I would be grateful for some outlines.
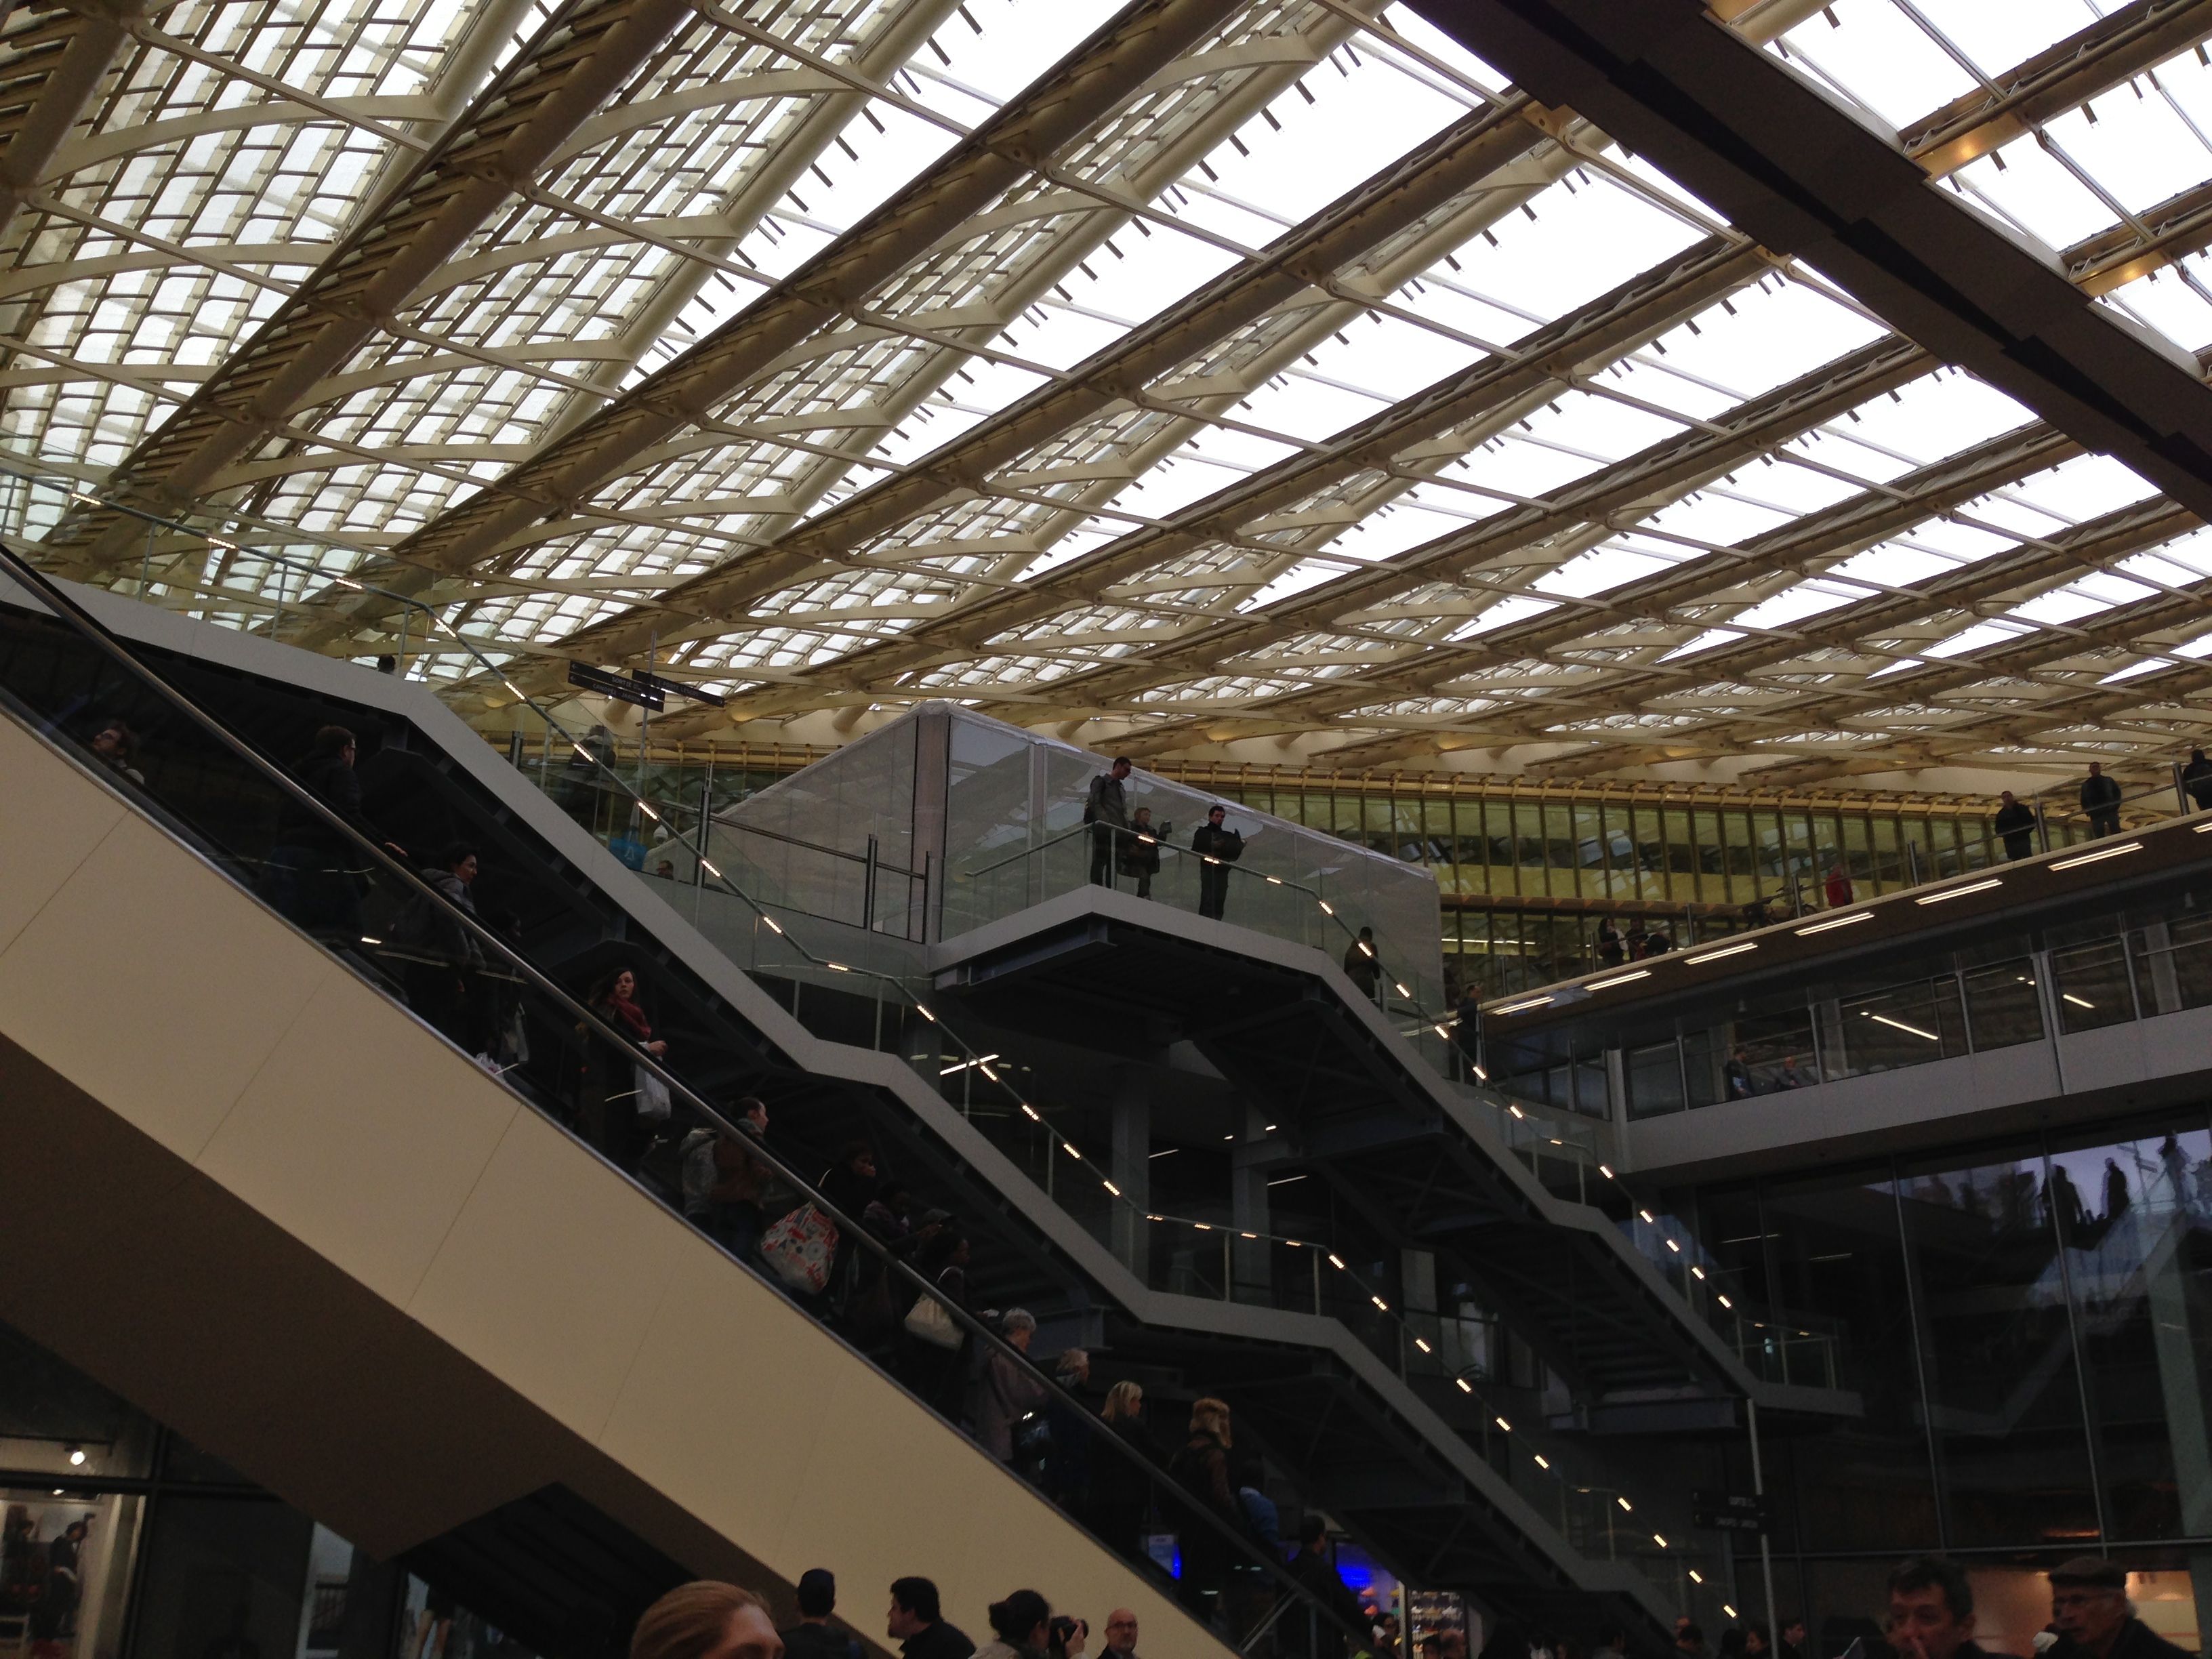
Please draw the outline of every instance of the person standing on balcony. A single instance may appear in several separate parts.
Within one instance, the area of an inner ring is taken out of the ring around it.
[[[2100,761],[2089,763],[2088,775],[2081,786],[2079,795],[2081,808],[2088,816],[2092,839],[2118,834],[2120,830],[2119,805],[2123,793],[2118,781],[2104,776]]]
[[[1851,879],[1843,862],[1839,860],[1832,863],[1825,882],[1825,894],[1829,908],[1846,908],[1853,902],[1854,892]]]
[[[1379,963],[1374,944],[1372,927],[1361,927],[1357,937],[1346,949],[1343,959],[1343,969],[1365,1000],[1371,1001],[1375,1000],[1378,981]]]
[[[1626,947],[1621,932],[1610,917],[1601,917],[1597,927],[1596,939],[1598,962],[1601,968],[1619,967],[1625,961]]]
[[[1124,785],[1133,768],[1127,757],[1116,757],[1107,772],[1094,777],[1091,783],[1083,820],[1091,827],[1092,848],[1089,879],[1092,885],[1114,886],[1114,867],[1129,821]]]
[[[1200,873],[1200,915],[1215,919],[1223,919],[1230,875],[1229,865],[1240,858],[1244,843],[1241,833],[1225,826],[1225,808],[1218,805],[1209,809],[1206,822],[1194,833],[1192,850],[1202,858]]]
[[[1135,879],[1137,897],[1149,898],[1152,877],[1158,873],[1161,865],[1160,838],[1164,831],[1152,826],[1150,807],[1135,808],[1121,853],[1120,864],[1121,872]]]
[[[2033,810],[2018,801],[2011,790],[2006,790],[2001,793],[2001,804],[1991,822],[1992,831],[2001,839],[2007,859],[2015,860],[2031,856],[2033,852],[2033,836],[2036,820]]]
[[[2204,750],[2200,746],[2191,748],[2190,759],[2181,770],[2180,781],[2197,811],[2212,810],[2212,760],[2208,760]]]

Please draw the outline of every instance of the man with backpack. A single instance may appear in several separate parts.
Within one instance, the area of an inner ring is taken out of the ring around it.
[[[1094,777],[1091,783],[1083,820],[1091,827],[1092,847],[1089,880],[1093,885],[1114,886],[1114,870],[1128,822],[1124,782],[1133,769],[1127,757],[1116,757],[1108,772]]]

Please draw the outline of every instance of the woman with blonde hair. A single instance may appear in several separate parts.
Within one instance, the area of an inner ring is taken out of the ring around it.
[[[698,1581],[681,1585],[663,1595],[640,1619],[629,1644],[629,1659],[779,1659],[783,1646],[761,1596],[739,1586],[715,1581]]]
[[[1092,1461],[1092,1523],[1098,1535],[1115,1551],[1142,1555],[1142,1539],[1151,1518],[1158,1455],[1144,1420],[1144,1392],[1139,1383],[1124,1378],[1110,1386],[1101,1415],[1102,1420],[1127,1450],[1127,1455],[1107,1445],[1096,1448]]]
[[[1169,1463],[1169,1473],[1184,1489],[1189,1519],[1182,1529],[1184,1571],[1179,1586],[1184,1603],[1202,1618],[1210,1620],[1225,1583],[1231,1559],[1231,1537],[1244,1533],[1243,1514],[1231,1474],[1228,1453],[1232,1442],[1231,1408],[1218,1398],[1204,1397],[1193,1403],[1188,1437]]]

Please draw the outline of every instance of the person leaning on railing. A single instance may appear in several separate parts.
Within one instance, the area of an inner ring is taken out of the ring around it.
[[[1168,831],[1167,826],[1153,827],[1149,807],[1138,807],[1133,813],[1127,833],[1123,838],[1119,863],[1121,873],[1135,879],[1137,897],[1149,898],[1152,881],[1161,867],[1160,840]]]
[[[1122,836],[1128,823],[1125,781],[1132,770],[1128,758],[1117,757],[1108,771],[1091,780],[1083,819],[1091,828],[1091,854],[1089,878],[1090,884],[1109,887],[1114,885],[1113,872]]]
[[[1215,919],[1223,918],[1230,877],[1229,865],[1241,858],[1244,842],[1241,833],[1225,826],[1225,807],[1218,805],[1209,808],[1207,821],[1193,834],[1192,851],[1200,856],[1200,915]]]
[[[2080,786],[2079,799],[2081,810],[2088,816],[2091,838],[2116,835],[2120,831],[2119,807],[2123,793],[2118,781],[2104,776],[2100,761],[2090,762],[2087,776]]]
[[[2212,760],[2208,760],[2205,750],[2201,747],[2192,747],[2190,759],[2180,770],[2180,783],[2197,811],[2212,810]]]

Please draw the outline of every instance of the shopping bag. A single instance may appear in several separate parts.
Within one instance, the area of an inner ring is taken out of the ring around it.
[[[837,1227],[810,1203],[778,1219],[763,1237],[758,1249],[763,1258],[792,1289],[819,1295],[828,1285],[839,1236]]]

